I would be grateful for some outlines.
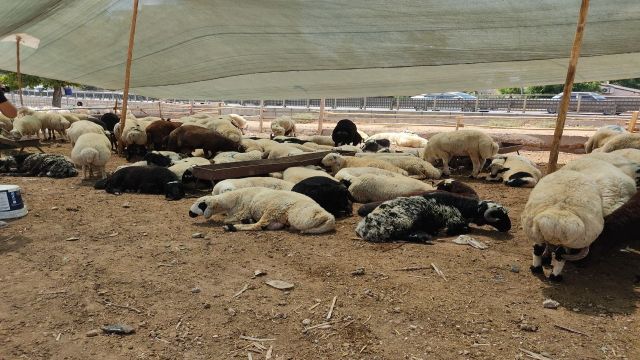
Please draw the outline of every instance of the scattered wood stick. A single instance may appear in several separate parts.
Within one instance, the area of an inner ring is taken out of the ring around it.
[[[247,289],[248,291],[249,285],[250,284],[245,284],[241,290],[235,294],[233,295],[232,299],[235,298],[236,298],[246,291]]]
[[[272,355],[273,345],[271,345],[267,351],[266,355],[265,356],[265,360],[267,360],[271,359]]]
[[[175,264],[165,263],[159,263],[156,265],[160,266],[171,267],[177,266]]]
[[[363,326],[365,324],[371,319],[372,315],[369,315],[367,319],[363,322]]]
[[[427,279],[431,277],[416,275],[406,275],[409,277],[419,278],[423,278]]]
[[[400,335],[401,337],[401,333],[396,329],[393,330],[398,334],[396,335]]]
[[[257,348],[264,351],[265,350],[267,350],[267,348],[259,343],[257,342],[252,342],[252,345]]]
[[[434,271],[446,281],[447,281],[447,279],[442,271],[433,263],[430,264]]]
[[[321,304],[319,303],[317,303],[308,308],[309,311],[313,310],[315,308]]]
[[[368,345],[365,345],[360,349],[359,354],[363,352],[367,346]]]
[[[557,324],[554,324],[554,326],[560,329],[570,332],[578,334],[589,337],[590,335],[586,333],[561,325]]]
[[[359,237],[353,237],[351,238],[349,239],[351,240],[363,240]]]
[[[41,295],[45,295],[60,294],[65,293],[68,291],[66,290],[57,290],[59,291],[44,292],[40,292],[37,294]]]
[[[175,328],[177,330],[180,326],[182,323],[182,319],[180,319]]]
[[[253,360],[253,358],[251,352],[249,352],[247,353],[248,359],[249,360]]]
[[[414,271],[428,269],[432,267],[430,266],[415,266],[413,267],[408,267],[397,269],[394,270],[396,271]]]
[[[624,250],[628,252],[633,253],[639,255],[640,255],[640,251],[639,251],[628,246],[627,246]]]
[[[277,339],[273,338],[258,338],[247,336],[242,335],[238,337],[243,340],[261,342],[270,341],[274,341]]]
[[[103,303],[104,305],[109,306],[126,309],[137,313],[142,315],[142,311],[133,307],[126,305],[121,305],[110,302],[109,302],[105,300]]]
[[[343,328],[345,328],[350,325],[357,320],[354,319],[350,321],[343,326]]]
[[[59,341],[61,337],[62,333],[58,333],[57,338],[56,336],[56,341]]]
[[[525,349],[519,348],[519,350],[529,357],[538,360],[554,360],[552,359],[542,355]]]
[[[334,296],[332,300],[332,302],[328,313],[326,317],[326,320],[330,320],[333,313],[334,308],[337,300],[337,296]]]
[[[330,322],[327,322],[323,323],[311,326],[304,329],[303,332],[304,333],[308,332],[310,330],[318,328],[323,329],[329,328],[331,327],[331,323]]]

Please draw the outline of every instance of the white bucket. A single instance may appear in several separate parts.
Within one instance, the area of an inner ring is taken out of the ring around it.
[[[26,215],[28,211],[24,204],[22,200],[20,191],[20,187],[15,185],[0,185],[0,219],[11,219],[21,217]]]

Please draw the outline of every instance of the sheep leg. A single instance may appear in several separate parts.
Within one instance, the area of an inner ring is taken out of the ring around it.
[[[444,156],[443,158],[442,156],[443,168],[442,174],[444,175],[444,177],[448,177],[450,176],[449,161],[450,160],[448,156]]]
[[[83,179],[87,179],[87,165],[84,165],[83,163],[82,167],[83,175]]]
[[[533,263],[530,269],[533,274],[543,274],[542,259],[542,257],[546,247],[544,244],[534,244],[533,247]]]
[[[563,279],[561,273],[566,262],[563,256],[566,252],[565,248],[560,247],[553,253],[552,266],[552,272],[549,276],[549,280],[555,282],[561,282]]]
[[[223,226],[224,230],[229,231],[257,231],[267,229],[274,229],[281,228],[285,225],[276,221],[270,214],[264,213],[260,219],[256,223],[252,224],[230,224]],[[282,224],[282,226],[278,227],[279,224]]]
[[[479,174],[482,169],[482,160],[477,154],[473,155],[474,154],[469,154],[469,156],[472,162],[473,167],[472,170],[471,178],[478,178]]]

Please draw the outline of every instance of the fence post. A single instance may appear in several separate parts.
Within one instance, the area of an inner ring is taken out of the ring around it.
[[[578,95],[577,100],[577,104],[576,113],[580,113],[581,104],[582,96],[583,95]]]
[[[367,97],[364,97],[363,104],[363,110],[366,110],[367,108]]]
[[[306,99],[306,108],[309,109],[310,107],[310,99]]]
[[[222,102],[218,102],[218,107],[217,111],[218,115],[221,115],[221,110],[222,112],[221,106],[222,108]]]
[[[436,108],[437,100],[434,96],[433,103],[433,107],[432,111],[436,111]]]
[[[325,113],[325,98],[321,98],[320,101],[320,105],[318,123],[318,135],[322,135],[323,122]]]
[[[400,107],[400,97],[398,96],[394,99],[396,99],[396,111],[399,111]]]
[[[286,108],[286,101],[284,98],[282,101],[282,107],[285,108]]]
[[[640,111],[633,111],[632,114],[632,116],[629,122],[628,131],[631,133],[635,132],[635,130],[636,122],[637,122]]]
[[[522,113],[525,113],[526,112],[527,102],[527,95],[524,96],[523,104]]]
[[[162,118],[162,110],[161,101],[158,101],[159,117]]]
[[[260,100],[259,120],[259,133],[262,133],[263,131],[264,110],[264,100]]]
[[[478,112],[479,108],[479,96],[477,96],[475,100],[475,107],[474,112]]]
[[[456,126],[455,130],[457,131],[460,127],[464,127],[464,124],[463,115],[461,115],[456,117]]]

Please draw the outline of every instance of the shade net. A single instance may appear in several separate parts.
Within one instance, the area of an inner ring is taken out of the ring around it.
[[[314,1],[300,0],[140,0],[131,79],[131,93],[161,98],[202,99],[229,98],[314,98],[326,96],[407,95],[428,92],[514,87],[564,82],[580,6],[580,0],[452,0],[444,1],[376,0]],[[22,69],[24,73],[113,89],[122,89],[133,0],[0,0],[0,38],[15,33],[25,33],[40,39],[39,49],[21,47]],[[575,82],[640,77],[640,0],[592,0]],[[15,71],[15,44],[2,42],[0,46],[0,69]]]

